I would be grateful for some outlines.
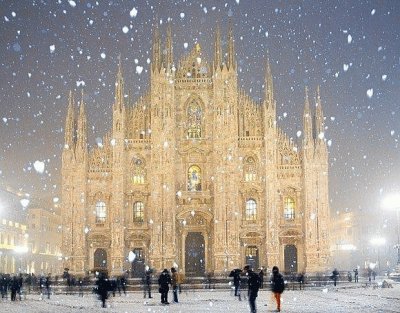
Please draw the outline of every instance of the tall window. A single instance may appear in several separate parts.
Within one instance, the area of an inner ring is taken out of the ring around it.
[[[196,165],[192,165],[194,166],[189,167],[188,174],[188,191],[200,191],[202,190],[201,181],[201,168]]]
[[[256,165],[255,161],[253,157],[248,157],[245,159],[244,170],[244,179],[246,182],[255,181],[256,179]]]
[[[290,197],[286,197],[285,199],[284,206],[284,218],[287,220],[293,220],[295,217],[295,204],[294,199]]]
[[[202,111],[200,106],[196,101],[192,101],[189,105],[187,110],[188,128],[188,138],[194,139],[197,138],[201,138],[201,127]]]
[[[145,180],[145,172],[144,165],[142,160],[137,158],[134,158],[132,162],[133,164],[133,173],[132,180],[133,184],[144,184]]]
[[[135,202],[133,206],[133,222],[143,222],[144,220],[144,206],[143,202]]]
[[[104,223],[106,219],[106,205],[104,202],[100,201],[99,200],[96,204],[96,223]]]
[[[255,221],[257,218],[257,204],[255,200],[254,199],[250,199],[246,201],[246,206],[245,219],[248,221]]]

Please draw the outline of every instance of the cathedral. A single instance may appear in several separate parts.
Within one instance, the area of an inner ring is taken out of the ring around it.
[[[178,62],[174,62],[172,33],[169,25],[164,37],[157,26],[153,32],[150,89],[133,104],[126,95],[122,64],[120,60],[116,76],[115,100],[112,106],[112,129],[105,135],[101,144],[89,149],[87,141],[87,111],[83,99],[76,104],[72,92],[69,97],[65,128],[65,142],[62,155],[62,256],[65,267],[77,275],[100,269],[117,276],[129,270],[133,277],[140,277],[147,266],[157,271],[174,266],[187,275],[202,276],[208,273],[219,275],[249,263],[253,268],[278,266],[285,272],[314,272],[326,270],[329,266],[329,230],[328,155],[324,129],[324,120],[319,87],[311,98],[305,88],[302,138],[301,147],[296,146],[277,124],[272,70],[268,59],[266,63],[263,100],[255,101],[238,88],[238,77],[232,26],[227,31],[226,48],[222,47],[219,26],[215,32],[213,59],[207,60],[199,43]]]

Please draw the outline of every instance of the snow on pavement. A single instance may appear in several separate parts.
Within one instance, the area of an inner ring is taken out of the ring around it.
[[[176,313],[181,312],[249,312],[247,299],[240,301],[227,290],[196,290],[183,292],[179,296],[179,304],[160,305],[159,293],[154,293],[152,299],[143,299],[143,293],[139,292],[130,293],[126,296],[109,297],[108,308],[101,308],[100,303],[93,294],[87,294],[82,298],[77,295],[52,295],[51,299],[43,298],[36,294],[29,294],[24,301],[11,302],[9,299],[0,301],[0,311],[9,313],[20,312],[55,312],[59,313],[82,312],[88,313],[95,312],[132,312],[145,313],[172,312]],[[282,296],[282,312],[341,312],[345,313],[352,312],[400,312],[400,285],[396,284],[393,288],[356,288],[348,289],[328,287],[315,288],[303,291],[295,290],[296,291],[286,290]],[[257,312],[273,312],[276,308],[270,291],[260,290],[257,300]],[[169,299],[172,303],[172,293],[170,292]]]

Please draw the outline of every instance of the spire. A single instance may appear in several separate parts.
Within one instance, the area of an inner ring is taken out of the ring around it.
[[[156,20],[156,24],[153,31],[152,53],[152,70],[153,72],[160,69],[161,57],[161,48],[160,37],[158,25],[158,20]]]
[[[269,59],[268,52],[267,53],[267,57],[265,73],[265,87],[264,92],[265,90],[265,96],[266,106],[269,108],[274,108],[275,104],[274,97],[274,90],[272,73]]]
[[[324,120],[323,116],[322,105],[320,95],[320,86],[317,86],[316,103],[315,122],[315,135],[317,139],[324,139]]]
[[[308,93],[308,89],[306,85],[305,90],[305,100],[304,104],[303,121],[304,140],[304,144],[308,144],[312,142],[313,137],[312,136],[312,120],[309,102]]]
[[[65,125],[65,149],[70,149],[73,147],[74,139],[74,130],[75,132],[74,125],[74,99],[72,91],[70,90],[69,94],[68,103],[68,108],[66,120]]]
[[[228,40],[228,58],[227,63],[228,69],[234,69],[236,68],[235,59],[234,42],[233,33],[233,29],[232,22],[230,19],[229,23]]]
[[[217,69],[222,65],[222,56],[221,41],[220,28],[218,23],[217,26],[215,34],[214,53],[214,68]]]
[[[78,120],[77,127],[77,147],[81,148],[86,151],[87,137],[87,125],[85,109],[84,98],[84,93],[82,88],[82,94],[80,104]]]
[[[171,24],[169,21],[167,28],[166,48],[166,67],[168,68],[172,67],[173,61],[173,48],[172,33],[172,29]]]
[[[121,112],[123,108],[124,104],[124,81],[122,71],[121,56],[119,56],[119,59],[118,70],[115,85],[115,99],[114,110],[118,110]],[[82,98],[82,102],[83,104],[83,100]]]

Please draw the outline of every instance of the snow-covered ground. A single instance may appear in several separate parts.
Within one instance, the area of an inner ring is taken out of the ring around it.
[[[179,296],[179,303],[166,306],[160,304],[160,296],[155,292],[152,299],[144,299],[141,292],[129,293],[125,296],[110,297],[107,303],[109,307],[103,309],[94,295],[87,294],[82,298],[77,295],[52,295],[51,299],[43,298],[36,294],[29,294],[24,301],[11,302],[9,298],[0,302],[0,312],[12,313],[17,312],[55,312],[59,313],[82,312],[88,313],[95,312],[152,312],[249,312],[247,299],[240,301],[227,290],[199,290],[183,291]],[[385,312],[400,312],[400,284],[393,284],[393,288],[380,288],[364,287],[360,285],[356,288],[347,288],[330,286],[299,291],[286,290],[282,296],[282,312]],[[261,290],[257,299],[258,312],[273,312],[276,308],[270,292],[265,290]],[[172,302],[172,293],[170,292],[168,300]]]

